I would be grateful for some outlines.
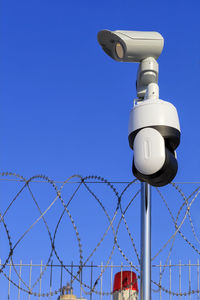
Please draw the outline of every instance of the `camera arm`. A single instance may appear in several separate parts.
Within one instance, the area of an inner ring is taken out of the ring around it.
[[[148,57],[140,62],[139,69],[138,67],[136,86],[137,92],[137,96],[139,100],[150,99],[159,99],[158,82],[158,77],[159,69],[157,61],[152,57]]]

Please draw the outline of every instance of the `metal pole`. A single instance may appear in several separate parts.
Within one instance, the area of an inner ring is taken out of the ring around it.
[[[141,245],[140,266],[141,270],[140,287],[140,300],[151,300],[151,187],[149,184],[145,183],[141,183]]]

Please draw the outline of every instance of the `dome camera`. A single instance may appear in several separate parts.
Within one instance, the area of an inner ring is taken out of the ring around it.
[[[130,62],[140,62],[146,58],[151,57],[157,60],[161,53],[163,49],[164,44],[164,40],[161,34],[157,32],[129,31],[118,30],[116,31],[103,30],[98,33],[98,41],[101,46],[106,53],[112,58],[117,61]]]

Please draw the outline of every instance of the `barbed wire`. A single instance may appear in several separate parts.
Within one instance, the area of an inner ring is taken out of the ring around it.
[[[72,283],[76,281],[80,283],[85,294],[89,295],[93,293],[106,296],[112,294],[112,292],[101,291],[97,290],[98,283],[110,263],[116,247],[129,266],[137,272],[138,279],[140,276],[140,269],[136,266],[140,263],[140,259],[134,238],[134,234],[130,231],[126,217],[127,212],[132,204],[140,194],[140,188],[136,185],[137,189],[129,200],[124,210],[122,208],[122,199],[129,189],[138,182],[136,179],[131,182],[116,181],[112,182],[108,181],[102,177],[94,175],[88,176],[73,175],[64,181],[55,181],[44,175],[36,175],[27,179],[20,175],[13,172],[0,172],[1,181],[11,181],[18,182],[22,185],[11,200],[4,212],[0,212],[0,225],[2,222],[8,240],[9,250],[0,268],[0,273],[16,287],[21,290],[31,295],[39,297],[48,297],[60,293],[62,288],[59,288],[53,291],[44,293],[37,293],[34,289],[44,275],[48,266],[52,260],[54,254],[61,265],[72,278]],[[26,282],[21,276],[18,271],[13,260],[13,255],[16,249],[23,241],[25,237],[39,221],[43,222],[49,237],[51,248],[47,261],[43,270],[31,287]],[[186,296],[191,294],[200,293],[199,289],[181,292],[172,291],[161,285],[162,278],[174,247],[175,241],[177,234],[199,255],[200,251],[183,233],[182,226],[188,218],[195,241],[199,244],[200,242],[193,223],[191,213],[191,208],[200,193],[200,186],[198,186],[187,198],[177,183],[172,183],[171,188],[178,192],[182,200],[182,203],[176,216],[174,216],[165,197],[160,189],[156,189],[168,212],[174,226],[174,231],[168,239],[152,258],[152,261],[156,259],[171,242],[170,248],[158,282],[154,280],[151,282],[158,288],[153,291],[158,292],[161,290],[166,293],[176,296]],[[82,186],[88,192],[104,213],[108,222],[108,225],[96,245],[92,250],[87,257],[83,257],[83,247],[78,229],[73,217],[69,210],[69,206],[77,194]],[[27,190],[37,208],[39,215],[35,220],[21,235],[15,243],[12,242],[12,238],[8,227],[6,223],[6,218],[8,213],[24,190]],[[56,247],[56,238],[58,230],[64,215],[67,215],[72,225],[76,237],[79,255],[79,267],[75,275],[64,262]],[[81,275],[83,268],[87,265],[103,242],[111,230],[113,237],[113,244],[107,260],[101,271],[95,280],[93,286],[88,284],[82,280]],[[47,183],[53,190],[55,194],[54,198],[45,210],[42,210],[30,185],[32,182],[41,183]],[[116,200],[116,207],[112,216],[108,212],[104,204],[88,184],[103,183],[111,190]],[[118,239],[119,228],[123,222],[127,232],[137,260],[137,264],[133,264],[133,260],[129,258],[120,245]],[[59,200],[62,206],[62,211],[55,227],[54,233],[51,231],[46,218],[47,214]],[[19,286],[16,282],[7,276],[4,268],[8,265],[9,259],[13,267],[17,278],[23,283],[24,287]],[[70,183],[76,184],[74,191],[67,201],[64,200],[62,193],[63,188]],[[114,185],[120,183],[126,184],[121,193],[119,193]],[[116,226],[114,224],[119,214],[119,220]],[[200,182],[184,182],[188,184],[191,183],[200,184]],[[181,221],[180,219],[181,213],[183,214]],[[62,184],[58,188],[57,184]],[[131,285],[135,284],[134,280]]]
[[[176,181],[172,183],[179,185],[177,184],[200,184],[200,181]],[[4,178],[0,178],[0,181],[20,182],[21,182],[25,181],[22,179],[18,179]],[[109,183],[114,184],[127,184],[127,185],[133,181],[109,181]],[[33,180],[30,182],[35,183],[44,183],[47,181],[41,180]],[[94,181],[86,181],[86,183],[92,183],[97,184],[106,183],[104,182],[98,181],[100,182]],[[62,180],[54,180],[54,183],[57,184],[62,184],[66,181]],[[68,182],[68,184],[74,184],[81,183],[81,181],[71,181],[73,182]],[[140,181],[136,180],[138,181],[133,182],[136,184],[140,184]]]

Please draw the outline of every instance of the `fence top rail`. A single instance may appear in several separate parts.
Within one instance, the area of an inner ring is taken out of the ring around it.
[[[5,265],[6,266],[25,266],[30,267],[28,266],[37,267],[63,267],[70,268],[68,267],[81,268],[99,268],[103,267],[112,268],[131,268],[135,267],[139,269],[140,265],[136,265],[116,264],[112,264],[112,263],[108,265],[101,263],[103,264],[93,264],[93,263],[85,265],[75,264],[71,263],[73,264],[44,264],[41,260],[41,263],[37,263],[35,264],[31,262],[29,263],[22,263],[22,261],[19,263],[14,263],[10,262]],[[174,264],[171,263],[167,264],[162,264],[162,262],[159,263],[161,264],[152,264],[153,269],[154,268],[159,267],[164,267],[168,268],[175,267],[200,267],[200,264],[198,260],[197,263],[190,263],[192,262],[185,263],[181,263],[181,262]],[[4,265],[3,264],[0,259],[0,266]]]

